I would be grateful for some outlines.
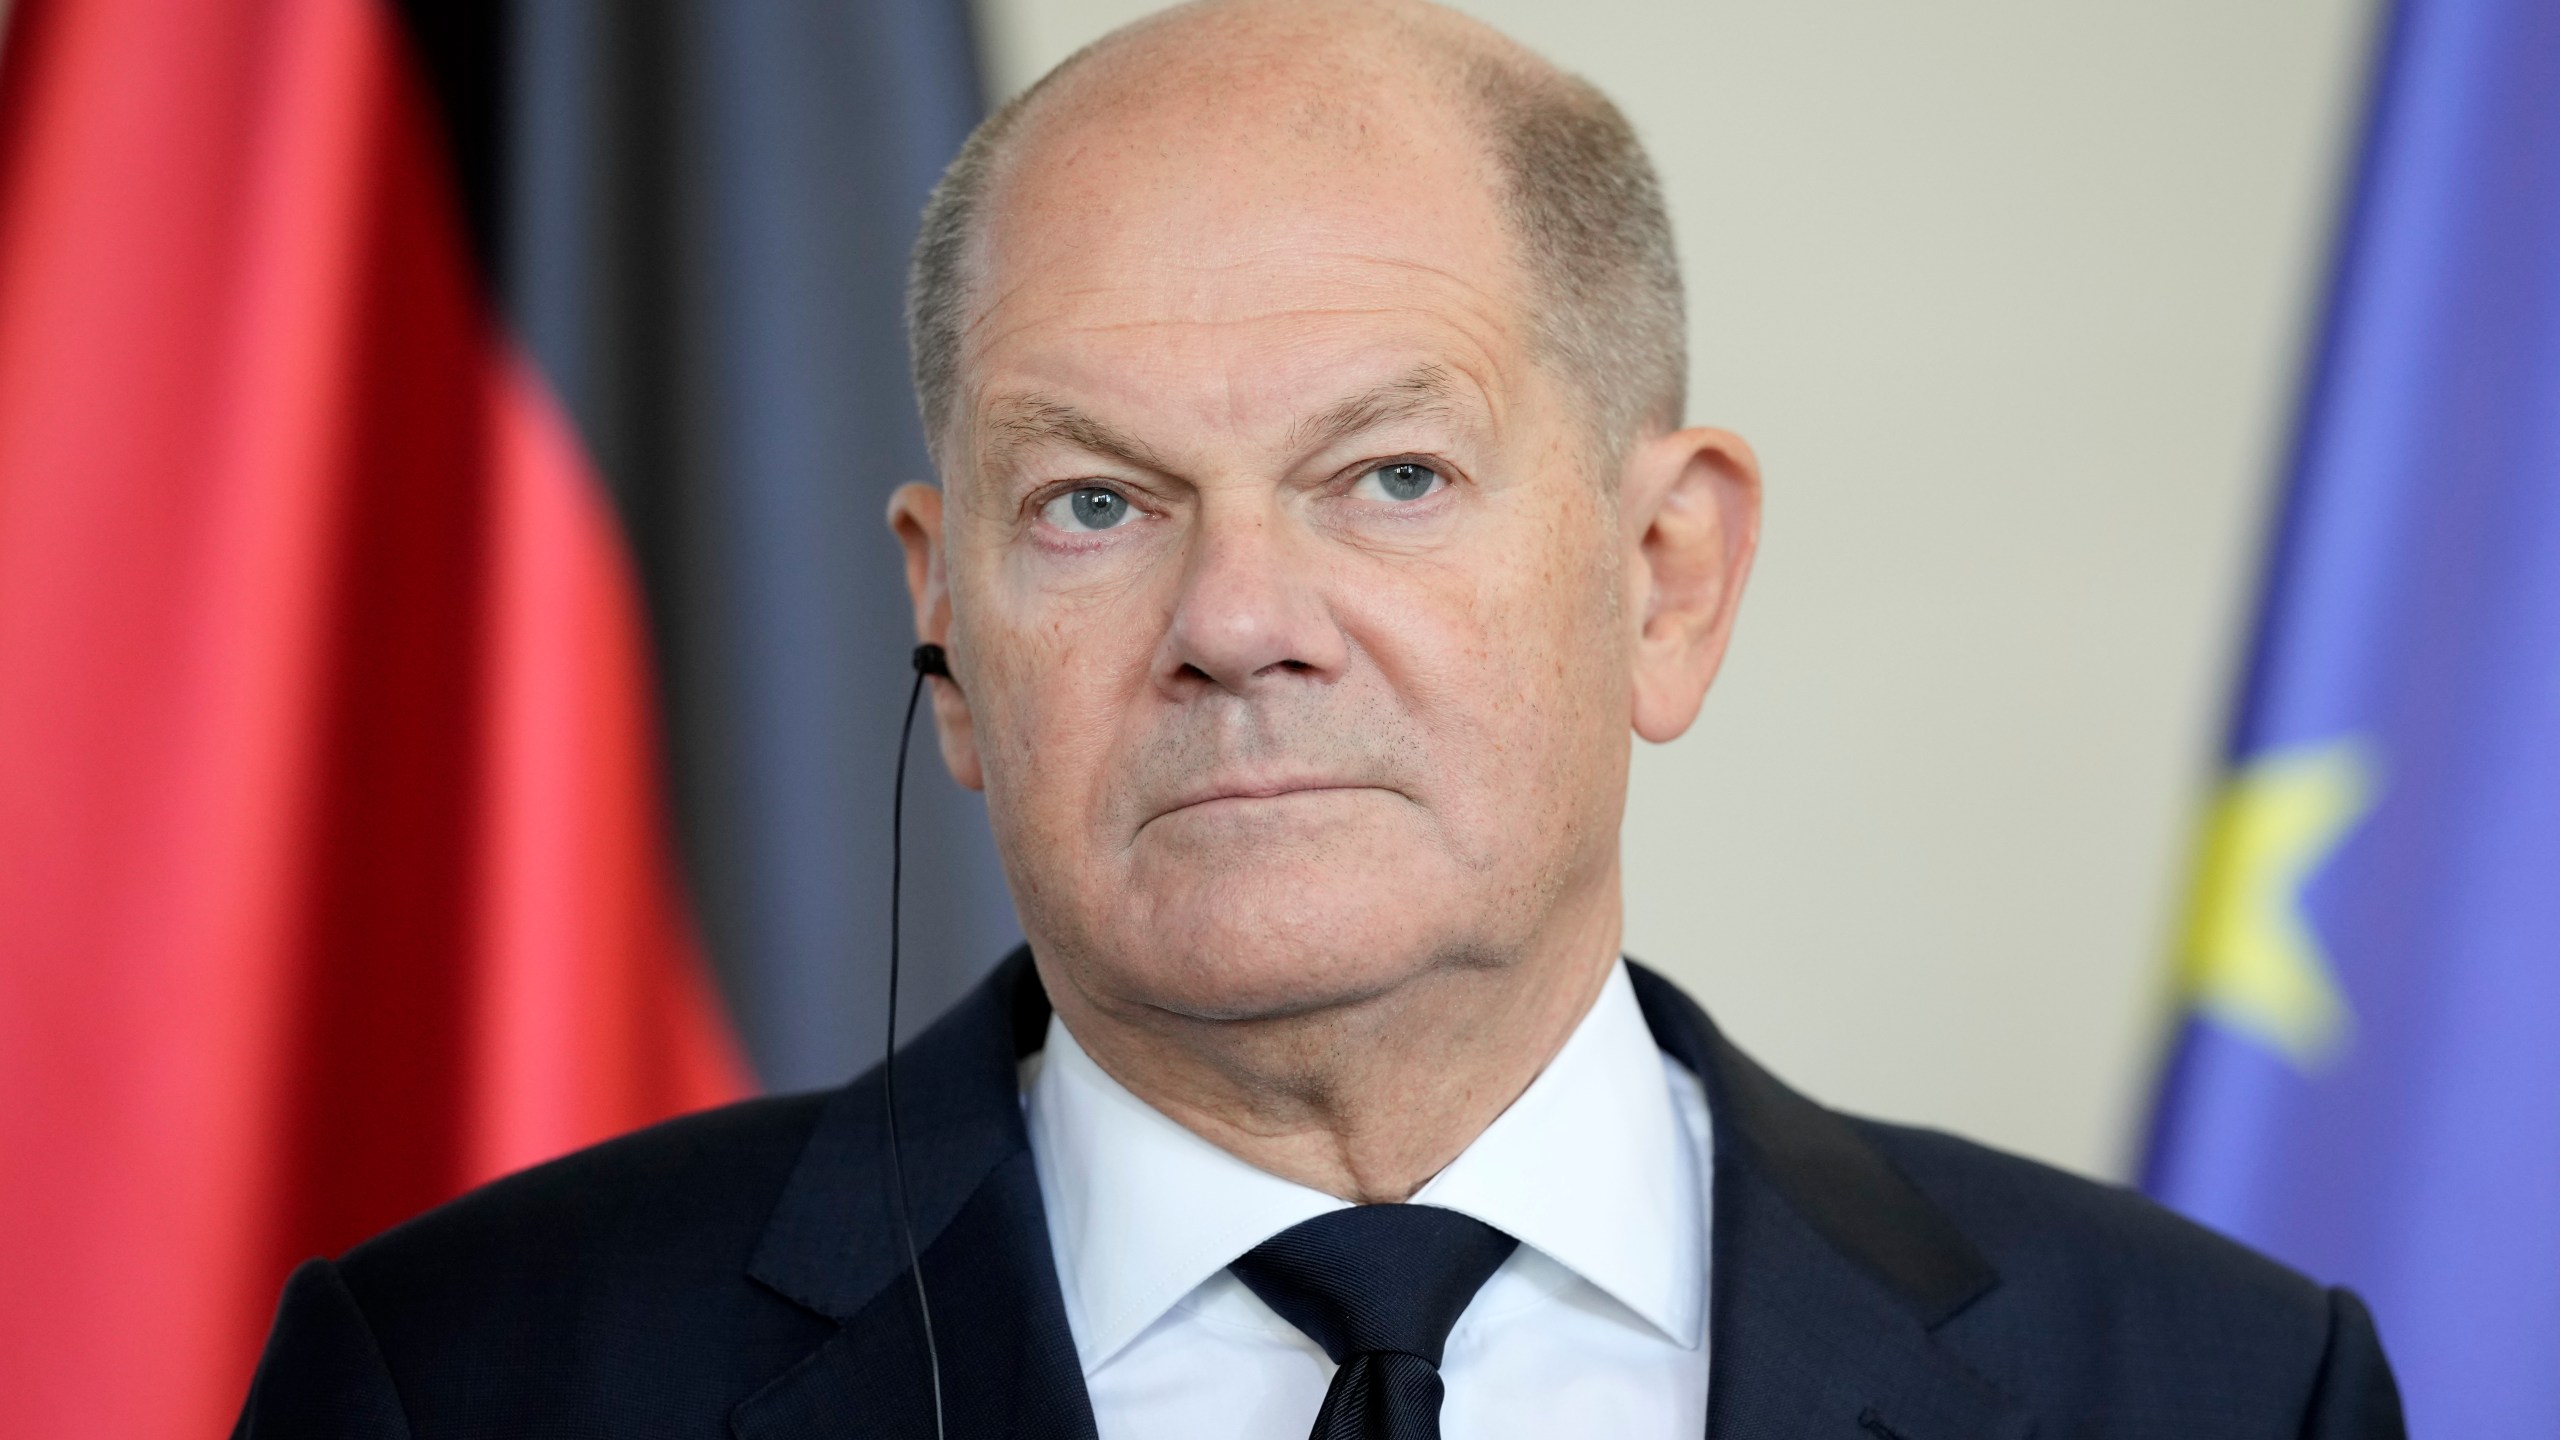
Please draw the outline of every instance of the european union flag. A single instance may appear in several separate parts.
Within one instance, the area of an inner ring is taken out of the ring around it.
[[[2511,1437],[2560,1433],[2560,5],[2550,0],[2404,0],[2380,39],[2376,89],[2222,792],[2207,831],[2182,975],[2189,1011],[2160,1099],[2144,1179],[2154,1196],[2370,1301],[2400,1375],[2414,1434]]]

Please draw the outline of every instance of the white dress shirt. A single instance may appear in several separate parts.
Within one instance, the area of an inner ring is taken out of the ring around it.
[[[1445,1440],[1604,1435],[1626,1440],[1692,1440],[1704,1433],[1711,1157],[1706,1096],[1695,1077],[1655,1047],[1622,963],[1552,1063],[1463,1153],[1413,1197],[1496,1225],[1522,1242],[1456,1322],[1443,1360]],[[1233,1277],[1225,1265],[1276,1233],[1347,1203],[1256,1169],[1154,1110],[1106,1075],[1053,1017],[1042,1054],[1025,1063],[1026,1116],[1066,1310],[1102,1440],[1305,1440],[1335,1368],[1321,1350]]]

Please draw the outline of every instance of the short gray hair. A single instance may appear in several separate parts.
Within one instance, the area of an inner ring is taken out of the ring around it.
[[[1526,56],[1471,48],[1457,57],[1466,93],[1478,109],[1503,185],[1503,207],[1531,284],[1532,334],[1536,357],[1589,401],[1592,437],[1612,463],[1637,434],[1670,431],[1681,423],[1687,384],[1685,303],[1672,232],[1654,168],[1626,118],[1597,87]],[[924,209],[909,274],[907,309],[912,374],[928,446],[938,458],[955,399],[973,252],[994,172],[1028,107],[1053,82],[1110,40],[1106,38],[1063,63],[975,129],[934,189]]]

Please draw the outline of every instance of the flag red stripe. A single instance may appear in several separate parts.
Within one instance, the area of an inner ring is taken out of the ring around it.
[[[560,409],[531,366],[512,354],[492,373],[504,394],[495,425],[497,502],[489,582],[495,605],[484,648],[489,806],[480,843],[489,882],[481,895],[466,1171],[475,1178],[499,1174],[648,1119],[744,1093],[746,1072],[720,1008],[678,897],[636,574],[600,485]]]
[[[0,1391],[28,1433],[214,1434],[236,1405],[282,1269],[518,1164],[745,1089],[673,880],[639,596],[608,506],[558,407],[492,318],[465,247],[449,168],[397,22],[379,0],[279,0],[201,7],[132,0],[22,0],[0,74],[0,916]]]

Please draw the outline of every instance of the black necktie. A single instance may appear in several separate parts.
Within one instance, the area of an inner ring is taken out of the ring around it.
[[[1448,1333],[1472,1297],[1518,1244],[1512,1236],[1457,1212],[1426,1205],[1380,1204],[1337,1211],[1294,1226],[1233,1262],[1230,1269],[1270,1307],[1322,1347],[1338,1367],[1318,1414],[1310,1440],[1438,1440],[1443,1387],[1439,1367]]]

